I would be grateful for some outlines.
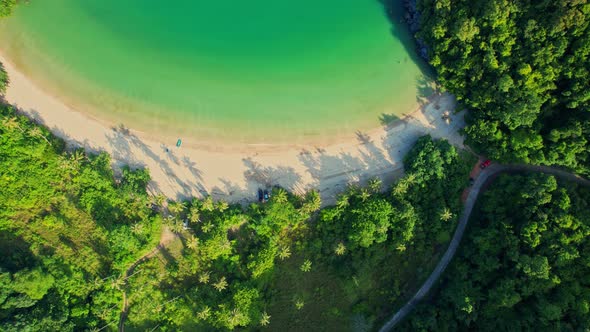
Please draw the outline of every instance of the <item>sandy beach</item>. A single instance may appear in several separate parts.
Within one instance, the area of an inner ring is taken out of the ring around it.
[[[325,204],[332,203],[336,194],[342,191],[351,183],[362,183],[377,176],[387,184],[403,173],[403,157],[419,136],[426,134],[439,138],[447,138],[452,144],[462,147],[463,139],[456,131],[464,125],[463,114],[453,114],[449,125],[441,118],[444,112],[454,110],[455,99],[447,94],[432,97],[429,102],[393,124],[365,132],[357,132],[337,144],[297,145],[249,145],[235,146],[228,150],[220,146],[199,147],[188,144],[178,148],[174,147],[176,142],[153,133],[135,131],[132,126],[127,130],[118,130],[115,125],[79,112],[45,91],[24,75],[4,57],[0,55],[0,59],[9,75],[10,83],[6,93],[6,100],[38,122],[46,126],[56,135],[62,138],[72,147],[80,146],[91,152],[105,151],[112,155],[114,168],[127,164],[133,167],[148,167],[152,178],[149,190],[153,193],[161,193],[172,199],[209,196],[233,202],[244,203],[256,200],[256,192],[259,187],[278,185],[299,194],[314,188],[320,191]]]

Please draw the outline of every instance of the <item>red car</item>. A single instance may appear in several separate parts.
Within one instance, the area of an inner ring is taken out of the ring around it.
[[[491,164],[491,160],[486,160],[480,164],[480,168],[483,169],[484,169],[490,165]]]

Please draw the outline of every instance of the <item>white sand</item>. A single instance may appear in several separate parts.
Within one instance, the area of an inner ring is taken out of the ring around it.
[[[373,177],[381,177],[387,184],[403,173],[402,158],[420,136],[428,133],[437,138],[447,138],[453,145],[462,146],[464,140],[456,131],[464,125],[462,114],[454,115],[449,126],[441,117],[443,112],[454,110],[455,101],[449,94],[433,98],[431,103],[412,113],[392,126],[379,128],[367,133],[357,133],[356,138],[347,139],[338,144],[310,146],[265,146],[247,145],[221,152],[223,147],[205,149],[188,145],[180,148],[174,147],[175,142],[163,142],[157,134],[136,132],[132,128],[129,134],[114,131],[110,125],[75,110],[42,89],[21,73],[7,59],[0,55],[0,59],[9,75],[10,83],[6,95],[6,99],[34,119],[50,128],[56,135],[66,140],[70,146],[82,146],[92,152],[105,151],[111,154],[115,166],[127,164],[133,167],[148,167],[152,178],[150,189],[154,194],[160,192],[173,199],[211,194],[214,198],[243,203],[256,200],[258,188],[267,185],[279,185],[299,194],[313,188],[320,190],[325,203],[332,203],[336,194],[344,190],[349,183],[362,183]]]

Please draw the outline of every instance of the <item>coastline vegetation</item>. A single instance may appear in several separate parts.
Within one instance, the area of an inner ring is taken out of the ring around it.
[[[109,155],[88,156],[80,150],[65,152],[63,142],[52,135],[44,128],[33,123],[23,116],[17,116],[10,106],[1,106],[0,111],[0,242],[3,254],[0,260],[0,329],[4,331],[37,330],[70,330],[76,327],[90,327],[116,318],[116,308],[120,307],[121,293],[116,287],[126,267],[140,255],[154,247],[158,243],[162,223],[159,215],[153,213],[147,204],[151,201],[144,188],[149,176],[146,170],[124,170],[119,184],[115,183]]]
[[[512,2],[503,0],[483,1],[445,1],[419,0],[417,6],[421,27],[416,36],[428,46],[430,62],[436,70],[441,87],[453,93],[469,111],[464,132],[469,146],[495,160],[565,167],[584,175],[590,174],[590,94],[590,62],[590,3],[583,1]],[[485,194],[472,218],[472,225],[457,255],[439,282],[439,289],[398,328],[409,331],[504,330],[584,330],[590,328],[587,248],[590,231],[590,191],[575,184],[557,182],[554,177],[540,174],[502,175]]]
[[[9,16],[12,12],[13,8],[16,4],[17,0],[0,0],[0,18],[3,17]]]
[[[8,86],[9,82],[9,80],[7,72],[6,72],[2,63],[0,63],[0,97],[4,95]]]
[[[157,326],[164,330],[229,330],[239,327],[253,328],[290,326],[305,329],[321,324],[334,329],[349,329],[351,325],[373,326],[404,301],[427,275],[441,249],[448,242],[461,208],[460,195],[466,184],[473,157],[459,152],[445,141],[436,141],[427,136],[420,139],[406,158],[407,175],[384,193],[377,179],[366,188],[352,187],[340,197],[336,206],[320,209],[319,195],[313,191],[304,197],[295,196],[276,187],[269,202],[245,207],[207,199],[163,204],[161,198],[148,196],[145,187],[150,178],[147,171],[126,169],[115,179],[108,154],[90,156],[79,150],[65,151],[64,143],[8,106],[3,106],[0,113],[0,231],[4,256],[0,259],[1,291],[0,329],[7,331],[22,330],[101,328],[118,324],[125,291],[128,307],[125,326],[140,330]],[[174,240],[145,257],[159,242],[163,224],[176,233]]]
[[[122,319],[129,330],[230,330],[234,329],[359,330],[373,329],[420,286],[446,247],[462,208],[460,197],[475,159],[444,142],[422,136],[404,160],[406,175],[384,191],[377,179],[365,187],[352,187],[339,197],[336,205],[323,208],[316,191],[300,197],[274,187],[269,203],[244,207],[210,199],[174,202],[146,193],[149,171],[126,169],[115,175],[108,154],[88,155],[81,150],[68,151],[62,141],[9,106],[0,106],[0,275],[0,331],[34,331],[115,330]],[[470,111],[466,133],[469,145],[497,160],[563,166],[585,175],[590,174],[589,66],[590,6],[586,1],[567,2],[513,3],[505,0],[460,2],[421,0],[422,27],[419,36],[430,48],[432,65],[437,69],[442,87],[455,94]],[[502,175],[483,196],[461,249],[440,282],[440,290],[400,327],[406,330],[581,330],[590,328],[589,240],[590,191],[544,174]],[[15,0],[0,0],[0,16],[9,14]],[[165,228],[175,233],[165,245],[159,243]],[[0,89],[5,88],[8,77],[0,73]]]
[[[590,41],[590,3],[586,1],[528,1],[516,2],[504,0],[451,1],[420,0],[417,7],[421,18],[421,25],[417,37],[428,45],[430,62],[436,70],[440,86],[454,94],[469,111],[465,131],[468,145],[495,160],[562,166],[582,174],[590,175],[590,150],[587,145],[590,138]]]

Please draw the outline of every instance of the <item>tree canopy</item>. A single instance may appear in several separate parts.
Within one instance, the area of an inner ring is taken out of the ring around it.
[[[0,249],[4,254],[0,259],[0,329],[4,331],[47,330],[114,329],[119,323],[124,293],[128,304],[124,325],[130,329],[197,330],[229,330],[239,328],[280,327],[287,323],[305,330],[320,323],[334,329],[348,328],[353,323],[341,317],[356,317],[354,324],[371,325],[383,318],[418,286],[414,283],[426,277],[428,269],[420,270],[414,267],[433,265],[442,245],[448,241],[461,208],[460,198],[473,159],[459,153],[446,142],[433,140],[427,136],[420,138],[410,153],[406,165],[409,173],[385,192],[377,179],[365,187],[353,186],[340,197],[336,206],[321,209],[318,192],[297,196],[275,187],[270,200],[263,204],[255,203],[246,208],[207,198],[165,203],[160,197],[147,196],[146,187],[150,177],[148,171],[125,168],[115,177],[108,154],[89,155],[80,150],[66,150],[63,142],[10,107],[4,105],[0,110]],[[164,246],[157,247],[163,226],[176,233]],[[449,218],[439,217],[446,210]],[[327,293],[336,295],[325,301]]]
[[[13,8],[16,4],[16,1],[18,0],[0,0],[0,18],[3,17],[10,15],[12,12]]]
[[[120,292],[113,288],[127,266],[159,239],[161,218],[148,207],[150,198],[146,195],[143,179],[149,176],[146,170],[125,170],[122,183],[118,184],[114,181],[109,155],[88,156],[80,150],[66,152],[62,141],[54,138],[47,130],[16,114],[12,108],[4,106],[0,108],[0,236],[3,255],[0,259],[0,329],[5,331],[49,329],[66,330],[77,326],[96,327],[117,318],[117,311],[110,307],[120,305]]]
[[[590,282],[587,277],[590,273],[588,250],[590,246],[590,189],[570,183],[558,183],[554,177],[542,174],[524,175],[503,175],[495,181],[483,197],[472,219],[471,227],[458,253],[440,282],[441,291],[433,295],[431,302],[420,305],[401,328],[410,331],[446,331],[469,330],[488,331],[511,330],[548,330],[577,331],[590,329]]]
[[[4,95],[8,86],[9,82],[9,79],[7,74],[1,62],[0,65],[0,96]]]
[[[421,29],[417,36],[430,47],[430,61],[438,73],[437,78],[443,88],[456,95],[459,101],[470,110],[466,129],[467,143],[479,151],[487,153],[491,158],[506,161],[565,166],[581,173],[590,174],[590,151],[587,147],[590,139],[590,48],[590,4],[586,1],[515,1],[504,0],[450,1],[420,0],[417,5],[421,15]]]

